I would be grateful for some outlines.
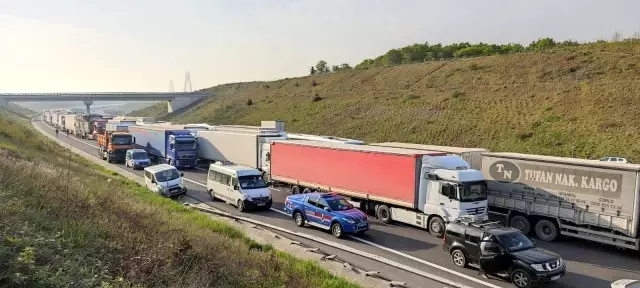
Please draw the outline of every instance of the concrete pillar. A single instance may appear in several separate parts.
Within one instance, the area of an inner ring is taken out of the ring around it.
[[[201,97],[177,96],[179,97],[174,97],[174,99],[172,100],[167,100],[167,109],[168,113],[172,113],[179,109],[183,108],[203,98]]]
[[[93,103],[93,99],[91,98],[85,98],[83,101],[84,105],[85,104],[87,111],[87,115],[91,115],[90,107]]]

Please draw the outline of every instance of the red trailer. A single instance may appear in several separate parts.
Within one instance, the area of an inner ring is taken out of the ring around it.
[[[424,155],[435,156],[445,155],[447,153],[394,148],[309,141],[290,141],[273,141],[271,147],[270,175],[272,180],[293,185],[292,193],[299,193],[305,186],[306,192],[316,189],[335,192],[361,199],[368,199],[413,209],[417,209],[418,204],[419,180],[422,164],[422,159]]]

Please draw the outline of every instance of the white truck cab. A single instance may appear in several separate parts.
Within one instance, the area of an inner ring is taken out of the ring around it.
[[[187,190],[184,184],[183,179],[184,174],[180,172],[173,166],[166,164],[161,164],[152,166],[144,168],[144,172],[145,186],[152,191],[163,196],[173,196],[186,193]]]
[[[254,208],[269,210],[272,204],[272,196],[268,186],[260,170],[249,167],[239,165],[226,161],[224,162],[218,161],[211,164],[209,168],[206,187],[208,192],[214,200],[219,199],[236,206],[241,211]]]

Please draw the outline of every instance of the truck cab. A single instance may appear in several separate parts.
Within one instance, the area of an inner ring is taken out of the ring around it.
[[[183,130],[179,131],[173,131],[167,139],[168,143],[167,144],[168,149],[167,154],[167,163],[173,166],[187,168],[191,168],[196,167],[198,155],[198,142],[196,137],[187,130]]]
[[[127,132],[104,132],[104,134],[99,135],[97,140],[98,146],[99,154],[103,160],[110,162],[125,161],[126,151],[130,149],[134,148],[135,139]]]

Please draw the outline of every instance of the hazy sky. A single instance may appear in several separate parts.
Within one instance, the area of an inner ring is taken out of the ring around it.
[[[180,1],[160,0],[0,0],[0,92],[167,91],[171,79],[177,92],[183,90],[185,70],[190,70],[194,90],[228,82],[274,79],[306,75],[309,67],[322,58],[333,65],[345,62],[355,65],[364,59],[382,54],[391,49],[418,42],[445,43],[464,41],[501,43],[516,42],[526,44],[539,37],[584,41],[610,38],[614,31],[620,31],[625,37],[640,31],[640,1],[636,0],[494,0],[387,0],[300,0],[296,1],[272,0],[184,0]]]

